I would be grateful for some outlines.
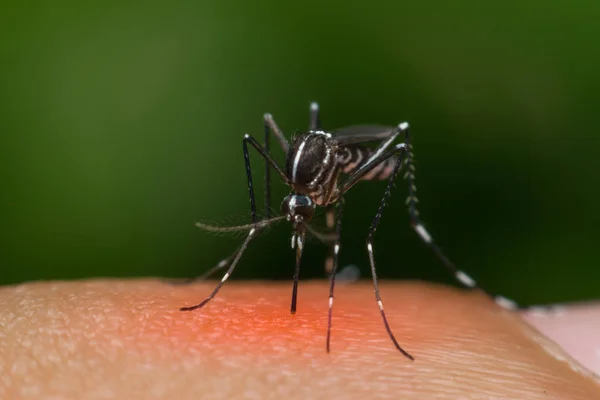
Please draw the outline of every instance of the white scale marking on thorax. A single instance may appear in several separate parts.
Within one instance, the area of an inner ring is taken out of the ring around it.
[[[306,140],[305,138],[304,140],[300,145],[298,148],[294,161],[292,173],[292,181],[294,182],[296,181],[296,177],[298,165],[301,158],[302,152],[306,143],[307,138]]]

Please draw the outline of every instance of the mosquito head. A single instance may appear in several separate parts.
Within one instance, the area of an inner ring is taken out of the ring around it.
[[[289,194],[283,201],[281,207],[282,212],[286,217],[288,221],[293,222],[295,226],[301,225],[303,222],[307,222],[313,217],[315,210],[315,204],[308,196],[296,194]]]

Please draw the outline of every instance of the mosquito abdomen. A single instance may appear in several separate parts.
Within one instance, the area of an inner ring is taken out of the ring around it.
[[[366,164],[366,163],[374,153],[374,149],[360,146],[349,146],[342,149],[342,154],[338,159],[338,164],[344,174],[352,174]],[[366,180],[383,180],[389,178],[393,170],[398,158],[394,156],[378,164],[361,179]]]

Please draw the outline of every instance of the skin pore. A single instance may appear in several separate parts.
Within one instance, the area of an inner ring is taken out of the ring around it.
[[[369,282],[341,285],[336,290],[330,354],[325,352],[328,282],[301,282],[297,314],[289,315],[290,283],[231,282],[204,308],[191,312],[178,311],[181,306],[195,304],[213,289],[212,281],[183,287],[151,279],[143,280],[103,280],[33,283],[0,288],[0,399],[42,398],[63,399],[426,399],[600,399],[600,381],[577,364],[556,345],[522,321],[519,314],[502,309],[480,293],[420,283],[381,282],[381,291],[389,322],[402,347],[415,357],[414,363],[395,350],[384,329]]]

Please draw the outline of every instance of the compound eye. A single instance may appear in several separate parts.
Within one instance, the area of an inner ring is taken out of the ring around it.
[[[312,202],[309,197],[305,196],[297,196],[296,201],[296,206],[299,207],[311,207],[312,209]]]
[[[304,196],[299,196],[296,201],[295,213],[301,215],[304,220],[308,221],[313,217],[314,213],[314,205],[312,201],[308,197]]]

